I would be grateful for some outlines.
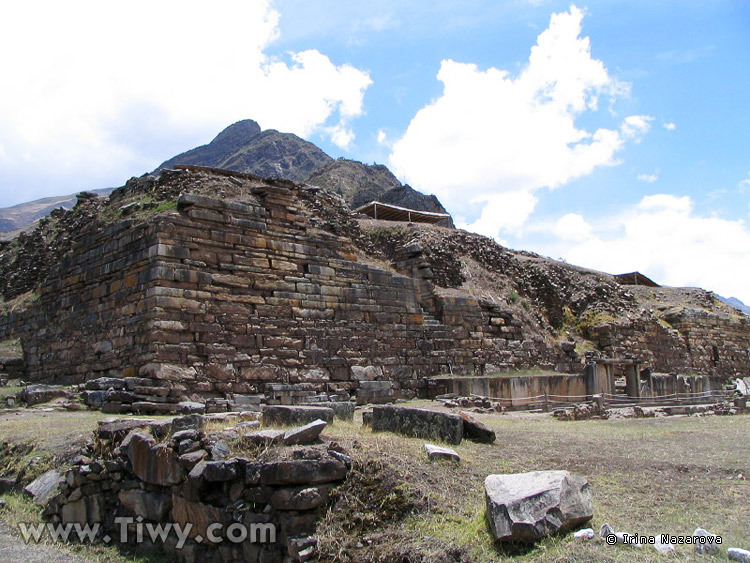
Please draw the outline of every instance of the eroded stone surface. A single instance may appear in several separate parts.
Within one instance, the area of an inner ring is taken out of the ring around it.
[[[431,461],[443,459],[459,462],[460,461],[460,457],[455,450],[431,444],[425,444],[424,447],[427,453],[428,457]]]
[[[409,436],[430,439],[440,439],[451,444],[459,444],[463,438],[464,424],[463,419],[457,415],[408,407],[387,406],[373,406],[372,423],[372,431],[389,431]]]
[[[549,535],[574,529],[592,518],[593,514],[593,503],[588,483],[583,477],[571,474],[566,471],[538,471],[526,473],[489,475],[485,481],[485,493],[487,509],[487,516],[492,534],[496,540],[505,541],[533,542]]]

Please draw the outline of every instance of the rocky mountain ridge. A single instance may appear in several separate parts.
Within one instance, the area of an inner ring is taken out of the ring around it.
[[[333,159],[315,145],[293,134],[261,129],[257,122],[248,119],[232,124],[217,135],[210,143],[192,149],[168,159],[153,171],[154,176],[178,165],[196,165],[250,173],[263,177],[272,177],[307,183],[330,189],[342,196],[352,209],[374,200],[423,211],[448,213],[434,195],[426,195],[400,183],[396,177],[383,165],[369,165],[346,159]],[[76,202],[75,194],[38,200],[0,210],[0,240],[12,238],[22,230],[28,230],[34,223],[59,206],[69,210]],[[92,191],[106,196],[113,188]],[[446,220],[446,226],[452,226],[452,220]]]

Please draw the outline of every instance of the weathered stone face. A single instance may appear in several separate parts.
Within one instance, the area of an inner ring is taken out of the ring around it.
[[[171,509],[171,498],[169,495],[145,491],[140,489],[130,489],[126,490],[121,490],[118,494],[118,498],[122,505],[134,514],[147,520],[159,522],[166,519]]]
[[[55,470],[49,470],[24,488],[24,492],[33,498],[34,503],[40,506],[44,506],[59,490],[59,486],[62,476]]]
[[[64,504],[61,510],[61,516],[63,524],[73,523],[90,524],[103,522],[106,517],[106,504],[104,495],[100,494],[95,494],[90,496],[86,496],[76,501]]]
[[[263,409],[262,420],[264,425],[282,425],[305,424],[321,420],[327,423],[333,423],[334,415],[333,409],[325,407],[303,406],[291,406],[275,405],[273,406],[265,406]]]
[[[464,436],[464,420],[457,415],[406,407],[382,406],[375,406],[372,412],[372,425],[373,431],[389,431],[410,436],[428,439],[441,439],[448,443],[459,444]]]
[[[568,531],[584,523],[593,517],[593,503],[588,483],[583,477],[571,474],[566,471],[539,471],[530,473],[489,475],[485,481],[485,495],[487,507],[487,517],[493,537],[499,541],[533,542],[552,534]]]
[[[176,485],[181,483],[184,478],[184,473],[175,451],[163,444],[158,444],[151,436],[141,433],[132,433],[126,448],[126,454],[132,465],[133,471],[139,478],[147,483],[163,486]]]

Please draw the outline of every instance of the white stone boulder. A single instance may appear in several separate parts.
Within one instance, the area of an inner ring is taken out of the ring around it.
[[[552,534],[573,530],[593,517],[593,504],[588,482],[585,478],[565,471],[537,471],[518,474],[499,474],[487,476],[485,483],[487,513],[490,529],[495,539],[502,542],[517,542],[530,543]]]

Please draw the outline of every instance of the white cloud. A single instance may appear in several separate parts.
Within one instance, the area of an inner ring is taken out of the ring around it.
[[[603,63],[591,57],[589,39],[580,37],[583,12],[573,5],[569,12],[552,15],[548,29],[540,34],[525,68],[515,77],[508,72],[494,68],[481,70],[476,65],[443,60],[437,78],[445,85],[442,95],[415,115],[402,138],[394,144],[390,158],[391,164],[397,174],[418,189],[434,193],[456,214],[481,217],[471,226],[495,237],[500,232],[492,227],[517,229],[533,210],[526,207],[517,216],[507,217],[501,209],[504,194],[510,193],[527,205],[537,199],[531,194],[542,187],[555,188],[592,172],[596,167],[618,164],[615,155],[627,141],[635,141],[648,130],[651,117],[641,115],[627,117],[617,129],[599,128],[592,132],[576,127],[576,119],[585,113],[596,111],[600,95],[616,97],[627,91],[627,86],[609,75]],[[518,196],[518,192],[527,192],[525,199]],[[502,215],[492,218],[493,211]]]
[[[559,219],[555,225],[554,232],[557,237],[566,241],[575,241],[580,242],[591,238],[592,228],[580,214],[568,213]]]
[[[658,171],[651,174],[640,174],[637,176],[637,180],[649,183],[654,183],[658,180],[659,176],[658,175]]]
[[[483,199],[484,205],[479,218],[471,224],[459,224],[458,227],[490,237],[496,237],[500,231],[518,232],[532,213],[538,201],[534,195],[526,191],[517,191],[494,194]]]
[[[653,119],[652,117],[643,115],[634,115],[626,118],[621,125],[620,129],[623,137],[627,139],[633,139],[637,141],[650,129],[650,123]]]
[[[5,189],[21,178],[25,185],[56,183],[58,193],[67,181],[97,187],[146,171],[175,152],[206,141],[235,120],[253,117],[265,128],[273,128],[306,136],[320,132],[341,146],[348,146],[354,137],[348,123],[363,112],[363,96],[371,81],[367,73],[345,64],[337,65],[317,50],[289,53],[280,59],[266,55],[267,46],[278,36],[279,14],[271,8],[268,0],[224,0],[210,6],[196,0],[132,0],[124,4],[82,0],[63,2],[44,0],[32,3],[17,2],[6,5],[0,24],[0,71],[3,77],[3,92],[0,98],[0,141],[15,167],[0,173],[0,185]],[[23,155],[28,154],[28,165],[23,165]]]
[[[612,273],[620,273],[637,270],[665,285],[680,286],[697,286],[715,291],[725,296],[736,296],[746,302],[750,302],[750,291],[746,283],[750,276],[750,228],[741,220],[736,221],[704,216],[695,212],[693,200],[687,196],[659,194],[643,198],[639,203],[618,216],[605,218],[585,237],[581,236],[580,242],[572,246],[566,245],[563,257],[571,263]],[[571,220],[569,214],[558,221],[558,226],[565,221],[573,225],[586,224],[582,217]],[[553,232],[562,238],[565,228]]]
[[[748,178],[746,178],[739,182],[738,186],[740,193],[744,194],[745,193],[749,190],[750,190],[750,171],[748,174]]]
[[[677,127],[675,123],[671,122],[667,122],[662,125],[664,129],[668,130],[669,131],[674,131]]]

